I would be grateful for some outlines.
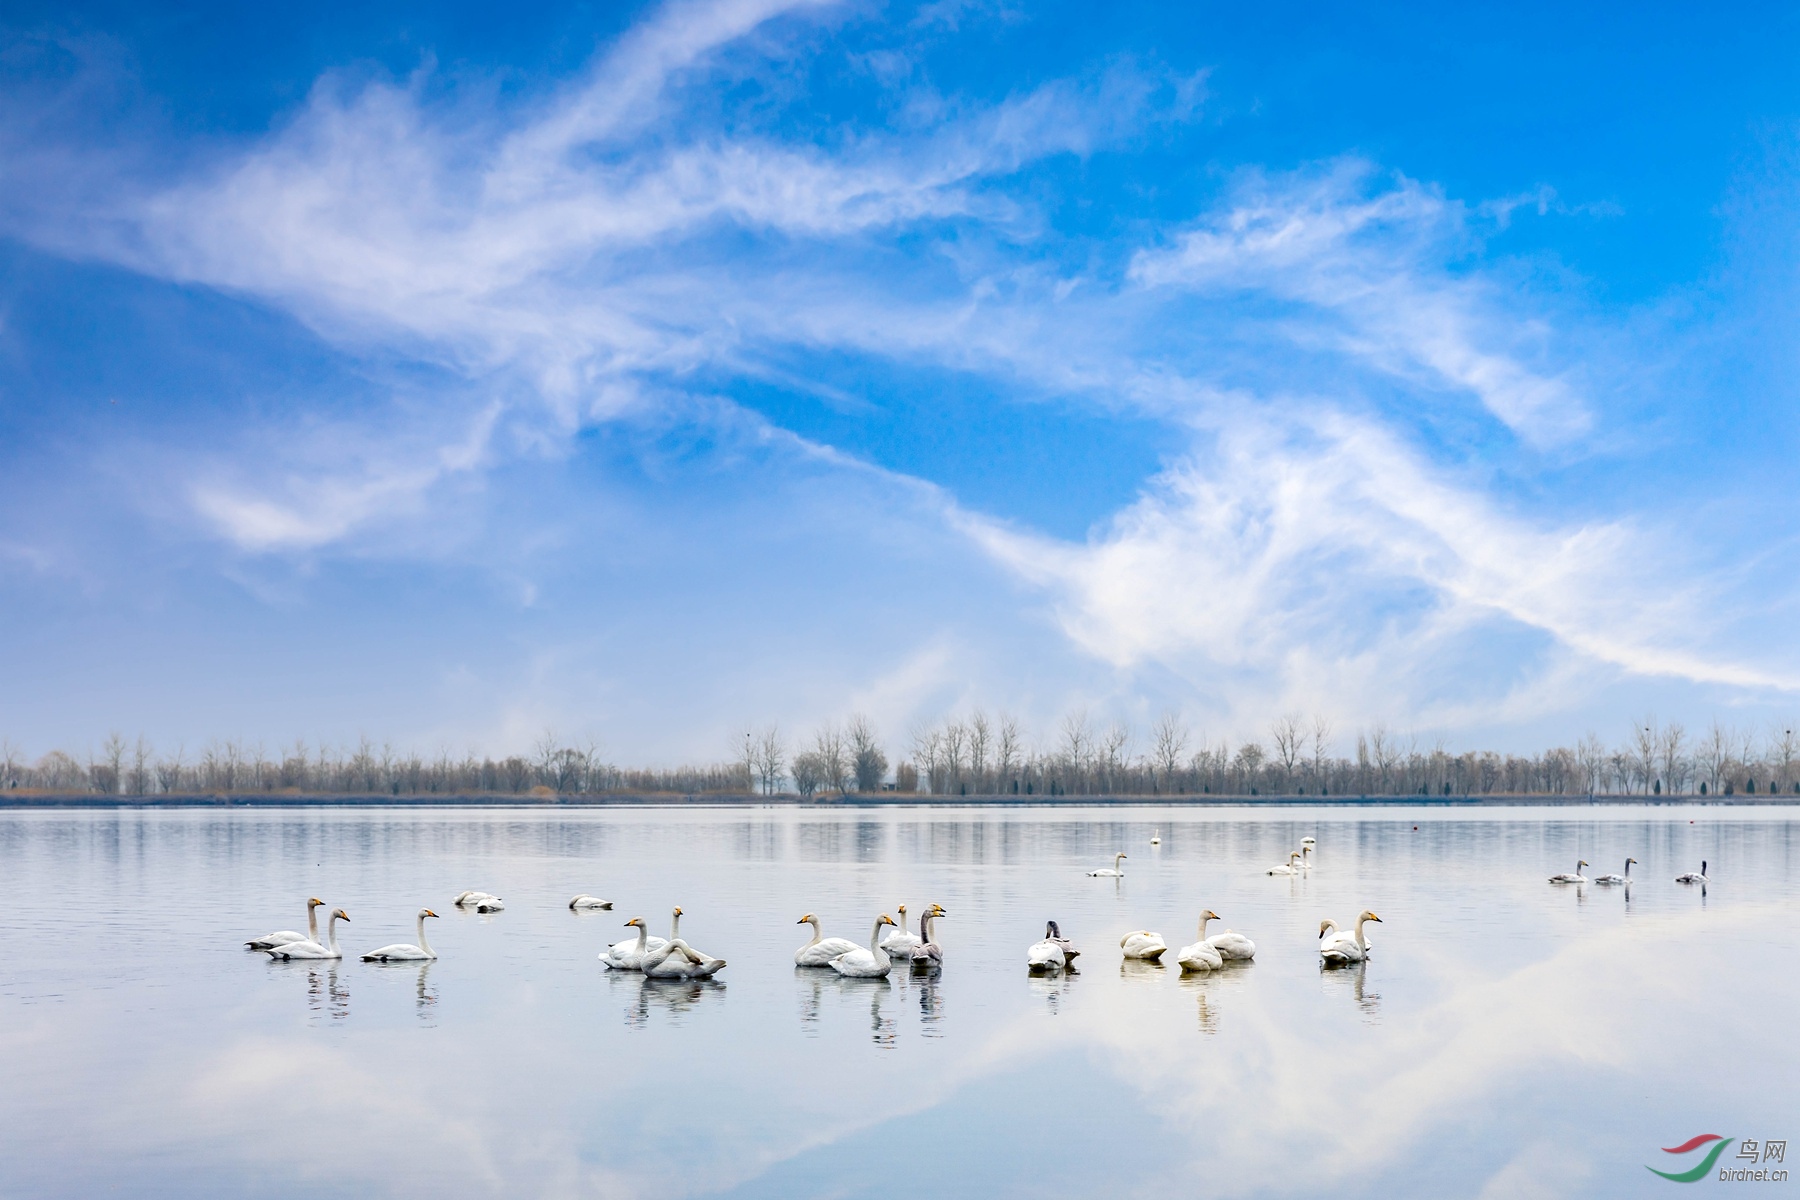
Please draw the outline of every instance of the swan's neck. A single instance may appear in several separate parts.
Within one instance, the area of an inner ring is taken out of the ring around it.
[[[928,913],[921,917],[921,928],[920,939],[922,944],[929,944],[932,939],[931,928],[935,918],[933,914]]]
[[[335,913],[329,918],[327,927],[328,933],[328,948],[334,953],[338,951],[338,946],[335,928],[338,920],[337,915]]]
[[[678,940],[679,936],[679,922],[680,914],[678,911],[672,914],[670,941],[672,942]]]
[[[1335,921],[1328,919],[1323,924],[1320,931],[1319,937],[1321,942],[1327,934],[1338,931]]]
[[[903,908],[899,912],[899,932],[902,936],[908,934],[908,915]],[[924,918],[921,918],[921,928],[923,929]]]
[[[648,937],[647,926],[640,924],[638,930],[636,948],[637,952],[641,954],[646,950]]]
[[[820,925],[816,918],[807,922],[810,926],[812,930],[812,937],[808,947],[818,944],[822,939],[822,935]]]
[[[1115,855],[1115,870],[1119,869],[1121,861],[1126,856],[1123,852]]]
[[[417,920],[417,943],[420,949],[427,954],[432,953],[426,938],[425,931],[426,918],[421,914]]]
[[[318,939],[317,913],[317,905],[308,905],[308,939],[316,943]]]
[[[881,935],[883,926],[881,922],[877,921],[874,926],[871,937],[869,948],[877,963],[884,964],[890,961],[886,953],[880,946]]]
[[[1629,878],[1632,864],[1628,859],[1624,867],[1624,873],[1627,878]]]
[[[1366,951],[1368,947],[1364,929],[1367,922],[1367,918],[1359,918],[1357,922],[1355,937],[1357,945],[1362,949]]]
[[[1207,927],[1211,917],[1202,916],[1199,919],[1198,933],[1200,941],[1205,941],[1207,934]]]

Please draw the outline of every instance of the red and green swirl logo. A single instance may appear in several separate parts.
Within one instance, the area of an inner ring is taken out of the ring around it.
[[[1671,1181],[1689,1183],[1697,1181],[1709,1174],[1723,1151],[1730,1145],[1732,1140],[1716,1134],[1700,1134],[1677,1146],[1661,1148],[1666,1153],[1680,1155],[1689,1153],[1704,1145],[1712,1144],[1703,1159],[1691,1169],[1678,1172],[1667,1172],[1648,1167],[1653,1173]]]

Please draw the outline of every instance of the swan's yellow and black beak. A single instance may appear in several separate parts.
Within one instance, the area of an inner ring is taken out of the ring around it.
[[[427,911],[423,914],[428,917],[436,918],[440,915],[430,910],[425,910]]]
[[[673,913],[676,916],[683,915],[683,910],[678,906],[674,908]]]

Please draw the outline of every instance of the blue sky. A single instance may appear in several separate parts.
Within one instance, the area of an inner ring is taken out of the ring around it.
[[[1256,736],[1281,712],[1325,713],[1345,740],[1372,721],[1452,744],[1524,748],[1624,729],[1635,716],[1756,726],[1788,717],[1800,682],[1794,505],[1800,17],[1790,8],[1610,8],[783,3],[779,1],[586,7],[9,6],[0,41],[0,653],[8,668],[0,732],[35,751],[142,731],[163,747],[219,735],[514,750],[550,727],[635,763],[722,756],[747,724],[796,730],[860,709],[899,743],[916,722],[984,705],[1046,731],[1070,708],[1139,726],[1172,709],[1214,739]]]

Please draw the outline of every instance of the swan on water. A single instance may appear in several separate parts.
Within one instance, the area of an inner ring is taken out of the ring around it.
[[[570,910],[609,910],[613,909],[613,903],[588,894],[582,894],[574,897],[569,904]]]
[[[1154,829],[1152,838],[1150,840],[1150,844],[1154,846],[1161,844],[1160,831],[1159,829]]]
[[[896,925],[892,918],[884,913],[876,918],[867,949],[857,948],[831,960],[830,966],[842,976],[857,978],[887,977],[891,969],[891,960],[880,944],[882,927]]]
[[[417,944],[393,944],[361,955],[362,961],[395,961],[434,960],[438,957],[430,947],[425,935],[425,919],[437,918],[438,914],[428,908],[421,908],[417,915]]]
[[[647,977],[658,979],[708,979],[726,966],[725,960],[711,957],[694,950],[678,937],[673,937],[659,950],[651,952],[644,958],[641,969]]]
[[[1337,965],[1365,961],[1369,956],[1373,948],[1366,937],[1365,924],[1371,921],[1379,923],[1383,920],[1371,911],[1364,911],[1358,916],[1354,935],[1348,935],[1338,930],[1335,922],[1328,919],[1321,923],[1320,955],[1325,965]],[[1332,936],[1325,937],[1328,930]]]
[[[1300,868],[1303,873],[1309,873],[1311,868],[1312,862],[1310,857],[1313,847],[1303,842],[1301,849],[1301,859]]]
[[[1157,961],[1167,950],[1167,946],[1160,934],[1145,930],[1139,930],[1126,934],[1119,942],[1125,958]]]
[[[893,956],[909,959],[912,948],[920,944],[921,938],[909,932],[907,925],[907,906],[900,903],[897,907],[898,919],[897,928],[882,939],[881,947]],[[921,921],[921,932],[923,932],[923,921]]]
[[[666,948],[680,947],[693,967],[680,974],[661,974],[656,977],[702,978],[708,977],[724,967],[724,961],[695,950],[681,939],[679,933],[679,922],[684,910],[677,905],[672,911],[671,932]],[[646,959],[645,972],[650,973],[649,959]],[[678,964],[670,970],[682,970]],[[656,958],[654,953],[649,957]]]
[[[613,945],[599,955],[599,959],[611,969],[626,970],[641,970],[647,955],[662,950],[667,944],[666,940],[648,935],[647,926],[641,917],[635,917],[624,923],[626,927],[635,927],[638,931],[636,939],[621,942]]]
[[[1287,863],[1273,867],[1267,870],[1266,874],[1272,876],[1292,876],[1301,874],[1301,870],[1296,861],[1302,859],[1301,851],[1292,851]]]
[[[1303,849],[1312,848],[1316,848],[1316,838],[1311,835],[1301,838],[1301,844]]]
[[[1628,857],[1625,861],[1623,874],[1609,874],[1600,876],[1594,879],[1594,883],[1602,885],[1613,885],[1624,884],[1629,885],[1632,881],[1630,873],[1632,865],[1638,862],[1634,857]]]
[[[343,955],[338,945],[335,927],[338,920],[349,921],[348,913],[340,908],[331,911],[327,925],[328,941],[324,946],[314,940],[290,943],[266,950],[272,958],[281,960],[300,959],[341,959]]]
[[[1028,969],[1033,972],[1040,972],[1074,967],[1074,960],[1080,953],[1069,940],[1061,936],[1058,924],[1054,920],[1046,922],[1046,931],[1044,939],[1032,945],[1028,950]]]
[[[267,950],[278,946],[299,942],[308,942],[317,943],[318,935],[316,909],[325,903],[316,897],[307,901],[307,916],[308,932],[304,935],[294,931],[284,930],[271,933],[244,943],[247,948],[255,950]]]
[[[462,908],[474,908],[477,912],[487,913],[505,910],[504,902],[500,897],[480,891],[464,891],[453,902],[455,906]]]
[[[1209,936],[1206,932],[1207,925],[1211,920],[1220,919],[1216,913],[1209,909],[1202,914],[1200,920],[1200,936],[1226,960],[1249,960],[1255,957],[1255,944],[1246,936],[1231,930]]]
[[[1679,883],[1690,884],[1705,884],[1709,882],[1707,871],[1708,863],[1704,859],[1699,872],[1687,872],[1677,876],[1674,880]]]
[[[1549,877],[1548,881],[1555,884],[1584,884],[1590,881],[1580,873],[1581,868],[1590,864],[1585,860],[1579,860],[1575,872],[1555,874]]]
[[[933,931],[935,920],[948,913],[934,902],[921,917],[921,938],[909,951],[911,965],[914,970],[928,970],[941,966],[943,956],[941,946],[936,942]]]
[[[795,952],[795,964],[799,967],[828,967],[835,958],[860,949],[855,943],[842,937],[822,938],[819,919],[814,913],[806,913],[795,923],[812,925],[812,940]]]
[[[1177,957],[1177,961],[1183,972],[1211,971],[1223,966],[1224,958],[1220,951],[1207,940],[1206,929],[1207,922],[1217,916],[1210,910],[1205,910],[1199,918],[1198,941],[1182,948]]]
[[[1120,868],[1120,862],[1129,856],[1124,852],[1117,852],[1114,857],[1114,868],[1102,868],[1086,872],[1087,877],[1123,877],[1123,872]]]

